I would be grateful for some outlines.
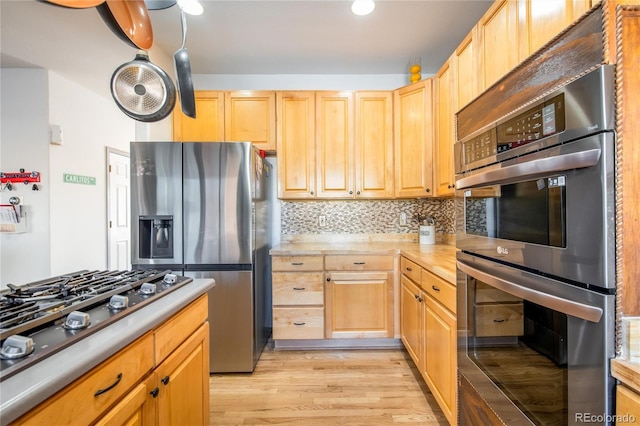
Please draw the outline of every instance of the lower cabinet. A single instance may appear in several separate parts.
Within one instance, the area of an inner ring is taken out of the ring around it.
[[[343,254],[341,255],[293,256],[272,256],[273,336],[274,340],[325,339],[394,338],[394,304],[395,266],[397,257],[393,255],[372,255]]]
[[[616,388],[616,425],[637,425],[640,420],[640,394],[628,387],[622,384],[618,384]]]
[[[119,425],[170,425],[174,424],[209,425],[209,325],[207,321],[207,297],[206,293],[177,314],[160,327],[140,338],[44,402],[16,421],[14,425],[76,424]],[[162,335],[185,336],[172,347],[165,347],[167,354],[166,359],[158,358],[158,342],[167,341]]]
[[[457,421],[456,393],[457,389],[457,338],[455,308],[455,287],[412,261],[402,257],[400,263],[401,273],[401,340],[431,391],[450,424],[454,425]]]

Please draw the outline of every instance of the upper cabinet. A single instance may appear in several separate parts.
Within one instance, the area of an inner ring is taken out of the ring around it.
[[[435,124],[434,165],[435,191],[437,196],[448,196],[453,195],[454,191],[453,153],[454,137],[454,105],[457,104],[455,93],[454,76],[453,64],[455,59],[453,55],[441,68],[437,73],[434,80],[435,84]]]
[[[388,91],[358,91],[355,96],[355,181],[356,197],[373,198],[393,198],[394,194],[393,128],[393,93]]]
[[[453,108],[454,114],[458,111],[472,100],[479,94],[478,89],[477,56],[478,45],[477,34],[477,26],[476,25],[461,43],[454,53],[452,66],[454,70],[454,75],[453,79],[454,83],[455,101]]]
[[[518,64],[528,55],[528,45],[521,41],[522,37],[520,35],[522,28],[520,28],[518,10],[521,5],[518,1],[502,0],[496,0],[480,20],[477,25],[479,43],[478,64],[479,90],[484,91]]]
[[[250,141],[258,148],[268,151],[274,151],[276,147],[276,106],[275,91],[234,91],[230,92],[212,91],[195,91],[196,115],[195,119],[188,117],[181,113],[179,103],[175,109],[173,115],[173,140],[178,141]]]
[[[277,92],[277,121],[278,197],[285,199],[312,199],[316,197],[315,182],[315,92]]]
[[[552,39],[589,9],[592,3],[591,0],[519,0],[520,27],[526,28],[526,36],[525,38],[528,42],[528,54],[535,52],[545,44]]]
[[[354,129],[354,92],[344,92],[316,92],[316,149],[317,171],[317,197],[324,198],[354,198]]]
[[[251,141],[256,147],[268,151],[274,151],[276,147],[276,94],[272,91],[235,91],[225,93],[225,140],[230,141]]]
[[[432,166],[433,156],[432,151],[433,139],[432,106],[433,101],[432,92],[432,79],[426,79],[419,82],[399,89],[394,92],[394,117],[395,173],[395,197],[424,197],[433,195],[433,185]]]
[[[195,91],[196,119],[188,117],[182,113],[179,101],[176,104],[173,114],[173,140],[181,142],[188,141],[225,141],[224,122],[224,92],[218,91]]]

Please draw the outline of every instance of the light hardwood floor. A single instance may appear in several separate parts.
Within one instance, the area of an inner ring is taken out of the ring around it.
[[[448,425],[445,418],[407,353],[402,349],[295,351],[274,351],[266,347],[253,374],[213,374],[210,379],[211,410],[210,425],[251,425],[284,424],[309,426],[316,425],[382,425],[387,424]]]

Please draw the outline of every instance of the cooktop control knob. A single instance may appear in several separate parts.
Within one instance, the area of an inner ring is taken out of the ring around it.
[[[7,338],[4,342],[0,351],[0,358],[5,359],[15,359],[25,357],[34,351],[34,343],[32,338],[18,335],[14,335]]]
[[[129,300],[127,296],[117,295],[115,295],[110,298],[110,303],[109,301],[108,307],[113,310],[119,310],[124,309],[128,306]]]
[[[69,314],[68,314],[64,325],[63,327],[67,329],[73,330],[84,329],[90,325],[90,314],[78,311],[73,311]]]
[[[144,295],[152,295],[156,293],[156,284],[150,283],[143,283],[140,288],[140,293]]]
[[[164,283],[167,284],[172,285],[176,283],[177,279],[177,275],[173,274],[166,274],[164,277]]]

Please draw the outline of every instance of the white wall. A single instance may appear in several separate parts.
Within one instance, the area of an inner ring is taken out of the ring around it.
[[[0,203],[6,204],[10,196],[22,196],[27,216],[27,232],[18,234],[0,233],[0,283],[5,287],[7,283],[20,284],[48,276],[50,272],[50,246],[49,225],[50,203],[48,140],[49,136],[48,123],[48,78],[46,69],[0,69],[0,172],[18,172],[22,167],[26,171],[37,171],[41,173],[40,191],[31,191],[31,185],[15,184],[13,191],[4,191],[0,193]]]
[[[409,84],[409,74],[370,75],[355,75],[348,74],[336,75],[316,74],[312,75],[258,74],[236,75],[211,75],[193,74],[193,81],[196,90],[393,90]],[[423,74],[423,79],[430,76]]]
[[[119,110],[112,99],[101,96],[53,72],[49,72],[49,119],[51,124],[61,125],[63,132],[63,145],[49,145],[50,164],[51,212],[50,218],[51,240],[51,274],[56,275],[83,269],[105,269],[107,256],[107,225],[106,146],[129,152],[129,142],[135,138],[135,121],[129,118]],[[96,177],[96,186],[67,183],[63,181],[63,173]]]

